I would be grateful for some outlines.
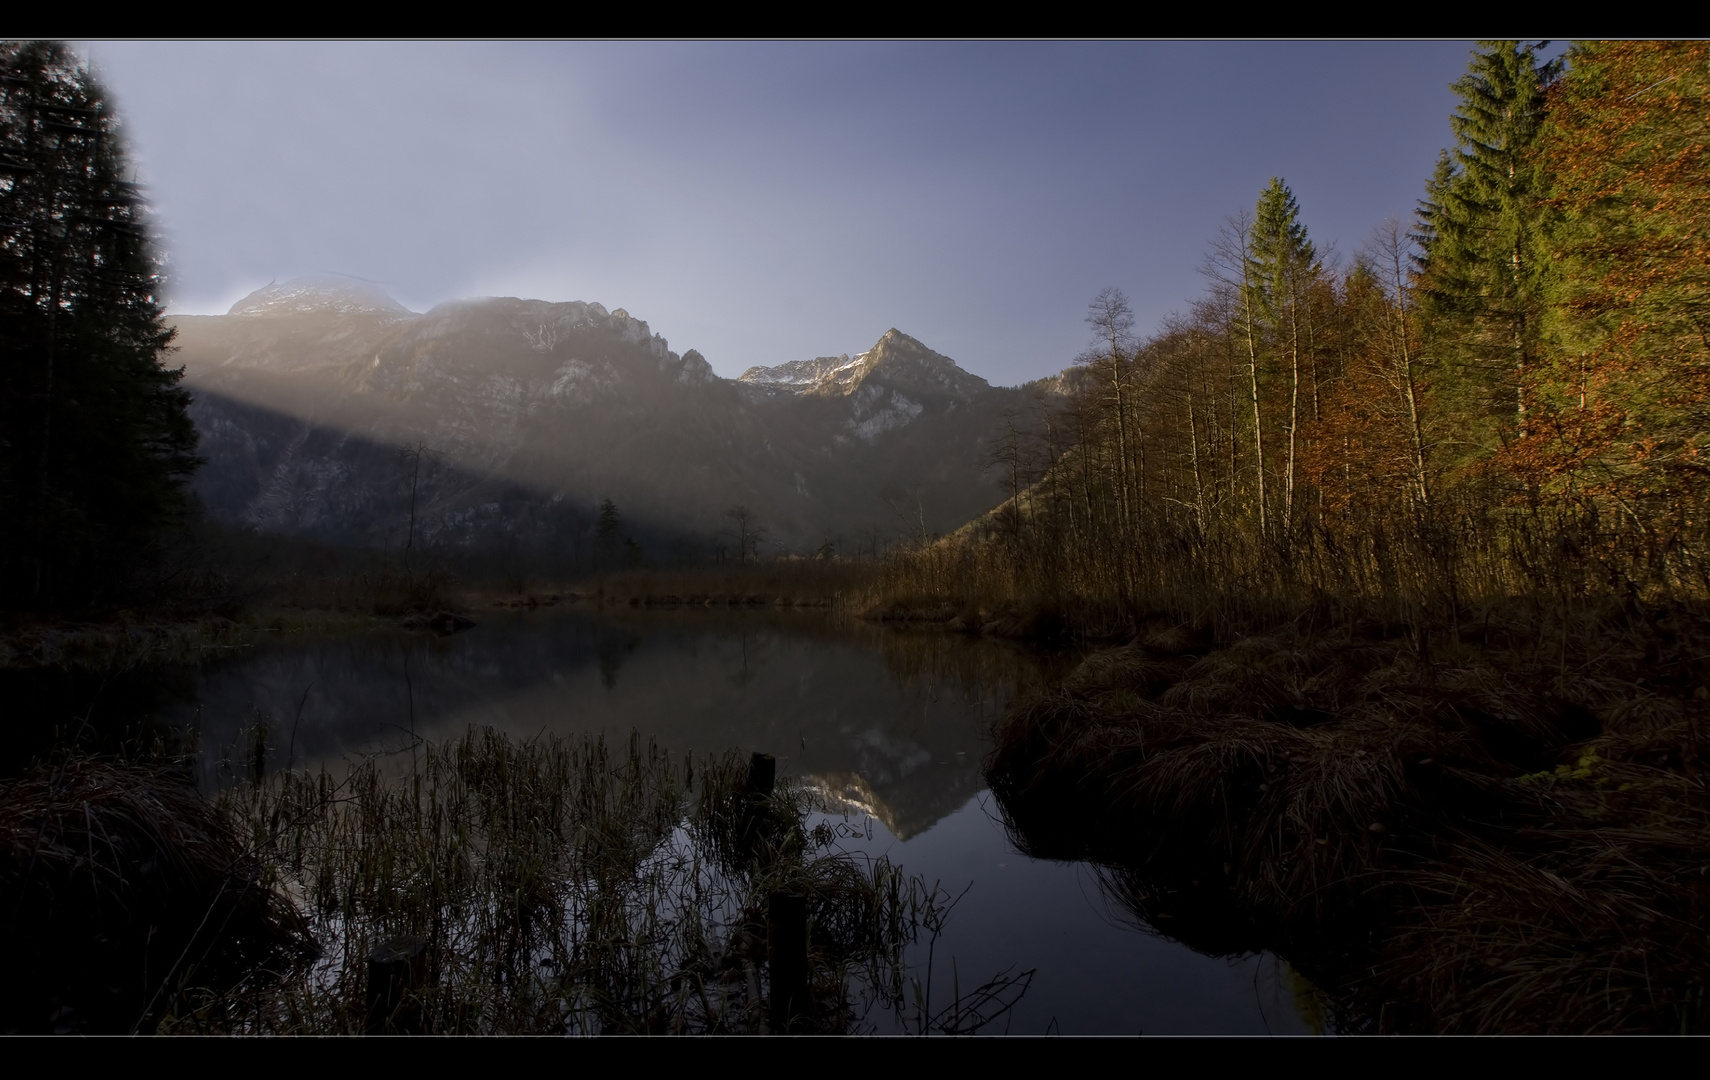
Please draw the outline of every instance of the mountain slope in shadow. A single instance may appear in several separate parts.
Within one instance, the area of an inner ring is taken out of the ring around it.
[[[1022,390],[994,387],[894,328],[864,354],[750,369],[739,380],[720,379],[697,351],[676,353],[642,321],[594,303],[488,298],[443,304],[422,315],[407,311],[376,287],[347,282],[295,281],[258,290],[222,316],[179,317],[178,344],[207,463],[197,488],[214,515],[243,527],[376,544],[404,534],[414,487],[418,536],[431,543],[464,547],[512,539],[552,519],[574,539],[591,527],[593,506],[609,496],[628,518],[716,546],[735,504],[747,505],[766,527],[771,550],[811,550],[828,539],[851,547],[859,536],[948,531],[997,505],[1004,497],[988,464],[1003,410],[1022,407]]]

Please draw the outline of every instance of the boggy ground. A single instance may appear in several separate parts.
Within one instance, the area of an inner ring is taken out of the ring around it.
[[[269,634],[330,634],[394,624],[414,630],[450,633],[473,625],[454,590],[454,581],[442,566],[416,572],[378,559],[371,565],[322,573],[288,574],[236,584],[215,570],[201,575],[183,590],[72,610],[0,611],[0,671],[42,669],[105,673],[131,670],[141,666],[200,661],[221,650],[244,648]]]
[[[1710,809],[1700,738],[1710,720],[1710,617],[1684,608],[1640,611],[1630,606],[1551,625],[1541,618],[1487,619],[1453,637],[1362,620],[1320,629],[1303,622],[1223,642],[1188,628],[1156,625],[1128,645],[1091,655],[1060,687],[1022,703],[1003,724],[988,776],[1019,845],[1032,856],[1096,860],[1112,893],[1158,931],[1212,954],[1274,949],[1316,984],[1341,1030],[1384,1032],[1701,1032],[1710,1027],[1704,980],[1710,958]]]

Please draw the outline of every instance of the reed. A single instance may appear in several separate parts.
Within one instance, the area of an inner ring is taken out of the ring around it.
[[[598,739],[511,740],[486,729],[444,745],[421,744],[407,770],[372,758],[345,773],[289,773],[228,787],[219,802],[263,867],[264,884],[303,911],[320,956],[273,981],[180,994],[160,1030],[173,1032],[354,1033],[374,1029],[369,960],[382,945],[421,942],[424,969],[401,1012],[406,1030],[430,1033],[733,1033],[765,1030],[770,967],[766,954],[766,903],[776,892],[804,895],[810,916],[811,1030],[854,1031],[886,1009],[919,1028],[931,1017],[912,1003],[907,951],[946,905],[946,896],[883,859],[861,859],[839,851],[836,818],[806,827],[816,798],[808,788],[786,784],[766,798],[747,790],[747,764],[730,755],[703,760],[676,758],[636,737],[617,747]]]

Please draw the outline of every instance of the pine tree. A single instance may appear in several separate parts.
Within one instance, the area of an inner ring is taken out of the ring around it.
[[[1317,257],[1304,224],[1300,220],[1298,203],[1292,192],[1280,178],[1273,176],[1256,203],[1250,255],[1255,267],[1255,284],[1264,309],[1273,320],[1278,320],[1291,299],[1291,282],[1316,263]]]
[[[1254,304],[1267,323],[1268,350],[1286,371],[1288,439],[1283,472],[1284,532],[1292,525],[1299,449],[1300,400],[1302,362],[1312,336],[1305,309],[1307,293],[1319,270],[1317,254],[1299,217],[1298,202],[1282,179],[1273,176],[1256,204],[1249,247]]]
[[[1421,298],[1429,336],[1455,371],[1466,409],[1494,421],[1494,437],[1503,441],[1526,434],[1539,340],[1547,259],[1542,255],[1548,194],[1545,172],[1535,146],[1545,117],[1548,87],[1560,72],[1559,60],[1539,64],[1534,48],[1513,41],[1481,42],[1465,75],[1452,86],[1461,102],[1450,120],[1459,145],[1440,160],[1420,209]]]
[[[181,374],[162,365],[174,332],[162,319],[162,265],[150,241],[142,192],[132,183],[116,116],[102,89],[70,50],[57,42],[0,43],[0,523],[0,604],[37,607],[97,600],[132,576],[190,504],[182,482],[198,462]]]
[[[621,534],[622,522],[618,509],[610,497],[605,497],[600,503],[595,531],[597,552],[601,565],[610,565],[614,560]]]

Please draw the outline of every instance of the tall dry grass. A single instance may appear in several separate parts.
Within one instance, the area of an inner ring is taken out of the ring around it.
[[[765,1030],[769,980],[766,921],[767,897],[780,892],[806,895],[811,919],[812,1030],[857,1030],[879,1011],[894,1011],[904,1029],[943,1020],[917,998],[906,951],[942,914],[948,898],[883,859],[863,860],[839,852],[834,819],[806,828],[811,792],[788,784],[764,800],[748,793],[746,764],[731,756],[702,761],[676,759],[651,744],[543,738],[519,743],[483,729],[450,744],[419,746],[417,762],[400,772],[368,760],[345,775],[290,773],[228,789],[221,801],[267,869],[268,883],[304,911],[321,956],[273,983],[185,997],[161,1027],[174,1032],[355,1033],[373,1028],[369,958],[388,941],[425,941],[425,975],[411,992],[409,1029],[430,1033],[739,1033]]]
[[[1710,620],[1689,608],[1639,610],[1613,604],[1579,611],[1583,624],[1540,642],[1529,619],[1474,624],[1422,652],[1410,626],[1369,621],[1322,628],[1299,624],[1226,642],[1164,623],[1132,645],[1093,656],[1056,690],[1032,698],[1006,721],[988,775],[1018,844],[1035,856],[1095,860],[1113,893],[1155,930],[1216,954],[1274,948],[1319,985],[1344,1031],[1433,1032],[1703,1032],[1710,895],[1710,797],[1702,737],[1710,730],[1710,698],[1701,663],[1710,652]]]
[[[652,607],[751,606],[817,607],[843,609],[848,598],[862,588],[875,572],[873,564],[834,559],[781,559],[755,562],[746,565],[722,564],[717,566],[637,569],[609,572],[579,583],[575,589],[580,596],[597,603]]]
[[[193,997],[256,992],[313,955],[316,947],[296,909],[268,885],[264,860],[240,841],[226,817],[199,795],[182,772],[167,765],[71,758],[56,761],[0,784],[0,953],[6,975],[0,990],[0,1030],[21,1033],[133,1033],[151,1031]]]

